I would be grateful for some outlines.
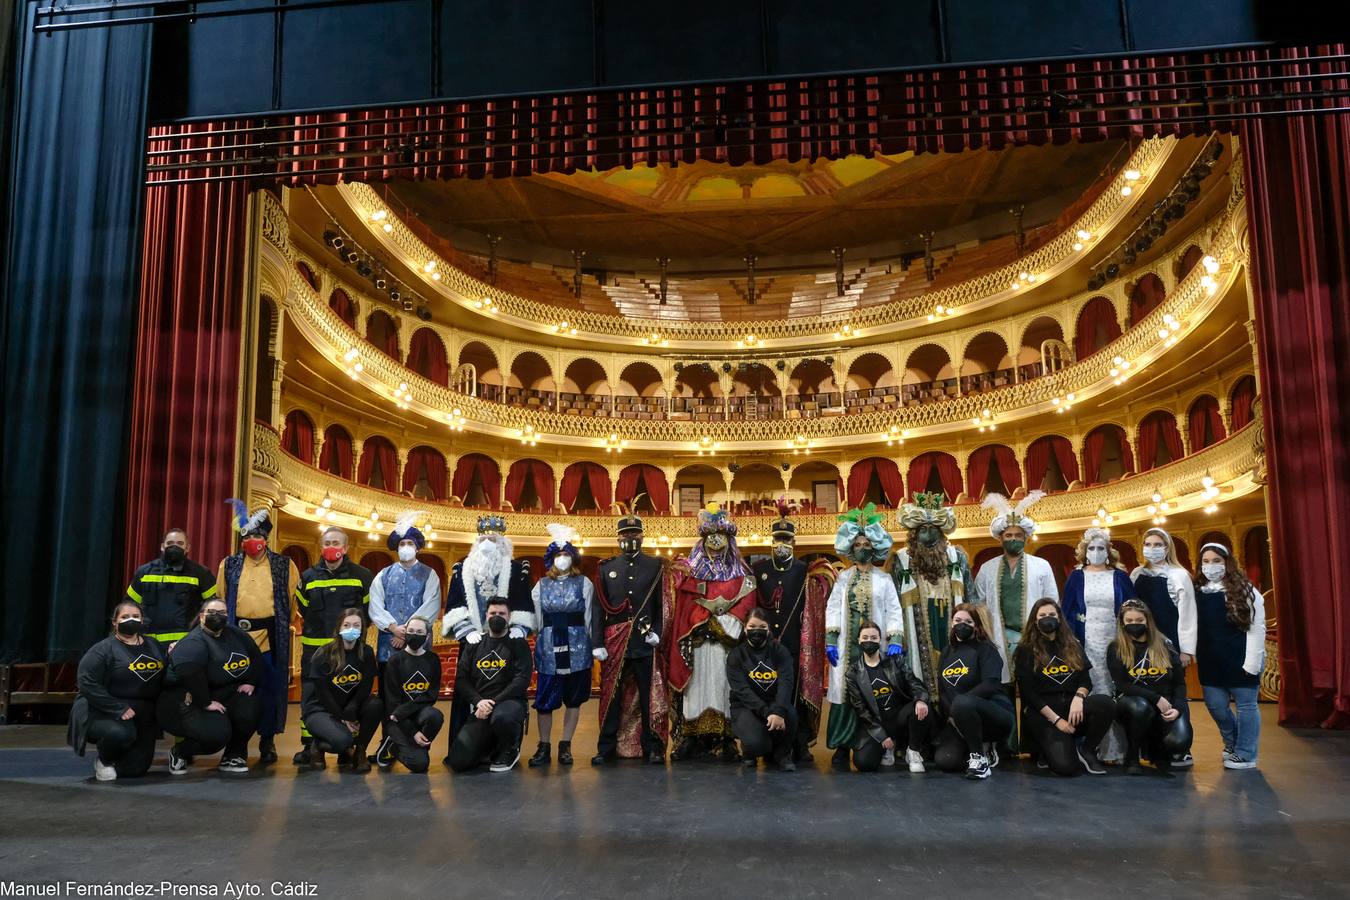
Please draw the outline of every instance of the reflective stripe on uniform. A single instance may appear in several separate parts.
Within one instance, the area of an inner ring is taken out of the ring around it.
[[[295,597],[301,605],[308,606],[308,601],[301,590],[297,589],[295,593]]]
[[[195,586],[199,584],[198,576],[184,575],[152,574],[147,574],[141,577],[142,583],[170,583],[189,584]]]
[[[303,645],[316,646],[322,646],[326,645],[332,641],[332,637],[315,637],[301,636],[300,640]]]
[[[134,601],[138,603],[142,603],[142,596],[135,590],[133,586],[129,585],[126,592],[127,596]]]
[[[158,641],[174,641],[184,638],[188,632],[166,632],[164,633],[151,633],[148,635]]]
[[[322,579],[313,581],[304,586],[304,590],[309,590],[315,588],[349,586],[362,587],[363,583],[360,579],[354,578],[340,578],[336,579]]]
[[[218,592],[218,585],[214,583],[206,590],[202,594],[202,599],[205,600],[216,596]]]

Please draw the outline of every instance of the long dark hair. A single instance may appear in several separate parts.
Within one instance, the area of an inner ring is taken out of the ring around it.
[[[1081,645],[1070,628],[1059,604],[1052,599],[1042,598],[1033,605],[1021,633],[1021,637],[1015,651],[1015,657],[1029,654],[1035,668],[1043,668],[1056,654],[1078,670],[1085,666],[1085,658]],[[1061,624],[1053,636],[1043,634],[1036,625],[1037,612],[1046,605],[1053,606]]]
[[[1225,572],[1221,582],[1225,593],[1226,616],[1229,623],[1243,631],[1251,627],[1254,610],[1252,594],[1255,589],[1250,581],[1238,566],[1235,557],[1220,544],[1206,544],[1201,549],[1201,558],[1206,551],[1213,551],[1224,560]],[[1209,583],[1199,566],[1195,579],[1195,586],[1198,591]]]
[[[116,603],[112,610],[110,615],[111,629],[111,634],[117,634],[117,618],[121,610],[126,607],[134,608],[141,613],[142,625],[142,632],[148,623],[148,619],[139,603],[127,598]]]
[[[349,662],[349,654],[340,635],[343,622],[349,617],[359,617],[362,624],[362,633],[349,653],[358,660],[364,660],[370,651],[365,639],[369,624],[362,610],[357,608],[346,608],[338,618],[331,641],[316,651],[312,664],[317,666],[319,670],[334,675],[343,670]]]
[[[974,633],[970,643],[989,640],[984,623],[982,608],[976,604],[968,603],[960,603],[951,609],[950,621],[957,612],[965,611],[972,616]]]

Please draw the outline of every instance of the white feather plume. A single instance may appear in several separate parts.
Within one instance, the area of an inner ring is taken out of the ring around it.
[[[1013,513],[1013,508],[1009,500],[1002,494],[992,492],[987,494],[981,504],[982,508],[993,509],[996,513],[996,517],[1010,517]],[[1044,495],[1041,491],[1033,492],[1037,495],[1037,499]]]
[[[550,523],[545,527],[551,538],[553,543],[560,547],[568,543],[575,543],[579,537],[579,534],[575,528],[568,525],[557,523]]]
[[[417,521],[426,515],[425,511],[414,510],[405,512],[398,517],[393,528],[393,532],[397,537],[402,538],[407,532],[411,528],[415,525]]]
[[[1020,519],[1024,514],[1026,510],[1043,498],[1047,494],[1042,490],[1037,489],[1029,492],[1016,506],[1013,510],[1014,515]]]
[[[242,526],[240,530],[242,534],[248,534],[260,528],[263,522],[268,521],[270,517],[268,508],[264,507],[253,512],[253,513]]]

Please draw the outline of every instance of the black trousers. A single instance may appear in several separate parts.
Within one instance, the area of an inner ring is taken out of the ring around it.
[[[747,708],[732,706],[732,729],[741,746],[742,754],[745,758],[766,757],[777,763],[790,757],[796,740],[798,718],[794,709],[784,716],[785,728],[780,731],[770,731],[764,719]]]
[[[459,772],[467,771],[477,767],[484,758],[504,748],[516,745],[520,740],[526,715],[526,706],[519,700],[498,701],[488,719],[480,719],[473,716],[459,728],[450,747],[447,760],[453,770]]]
[[[1170,768],[1172,757],[1189,752],[1193,739],[1193,732],[1188,718],[1184,714],[1169,722],[1163,720],[1157,706],[1140,697],[1121,696],[1116,699],[1117,709],[1117,718],[1125,729],[1127,737],[1126,764],[1137,763],[1142,751],[1161,771]]]
[[[1082,768],[1076,754],[1076,738],[1083,738],[1086,746],[1094,748],[1099,745],[1116,718],[1116,701],[1104,694],[1090,694],[1084,701],[1084,713],[1082,721],[1072,735],[1061,732],[1044,717],[1039,709],[1023,708],[1023,734],[1030,737],[1030,742],[1055,774],[1065,776],[1081,774]],[[1065,697],[1048,704],[1058,715],[1067,720],[1072,698]]]
[[[615,684],[614,693],[601,726],[596,751],[603,756],[612,756],[616,753],[622,714],[622,700],[626,679],[636,679],[641,726],[642,746],[645,753],[661,753],[665,748],[652,732],[650,718],[652,656],[625,658]]]
[[[143,709],[138,703],[135,716],[129,720],[90,713],[87,729],[87,742],[96,743],[99,762],[115,767],[119,777],[138,777],[144,775],[152,765],[159,728],[155,717],[153,704],[146,702]]]
[[[261,705],[257,692],[247,695],[234,691],[223,701],[226,711],[221,713],[182,704],[182,692],[170,692],[162,694],[157,708],[159,722],[164,731],[183,739],[178,745],[180,755],[189,758],[199,755],[209,755],[223,750],[223,757],[246,757],[248,743],[258,728]]]
[[[966,768],[970,754],[983,752],[983,744],[1007,739],[1012,733],[1015,722],[1014,710],[1009,705],[996,700],[967,693],[959,695],[953,700],[952,707],[948,712],[946,724],[939,736],[934,761],[942,771],[959,772]]]
[[[362,753],[372,738],[384,715],[384,706],[379,697],[369,696],[361,705],[358,712],[359,732],[354,736],[344,722],[326,710],[317,710],[306,714],[304,720],[317,747],[324,751],[339,754],[345,753],[355,747]]]
[[[915,714],[915,702],[911,701],[899,710],[892,722],[895,728],[886,727],[887,734],[893,741],[897,750],[903,747],[919,751],[929,742],[933,717],[932,711],[924,720],[919,720]],[[858,771],[871,772],[879,769],[885,751],[882,745],[865,730],[860,730],[861,739],[853,751],[853,762]],[[861,720],[858,726],[862,729]]]
[[[433,705],[427,705],[420,709],[413,715],[399,723],[389,722],[386,728],[386,736],[392,743],[396,759],[414,773],[425,773],[429,770],[430,758],[429,746],[419,746],[414,739],[414,735],[420,732],[429,742],[434,741],[444,724],[444,715]]]

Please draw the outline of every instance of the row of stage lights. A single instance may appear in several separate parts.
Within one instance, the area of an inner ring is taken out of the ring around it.
[[[1162,526],[1167,522],[1168,514],[1175,511],[1179,501],[1168,501],[1160,490],[1155,490],[1144,510],[1153,525]],[[1202,487],[1199,493],[1202,511],[1206,514],[1213,514],[1218,511],[1220,494],[1232,489],[1220,487],[1212,476],[1206,474],[1201,481]],[[1108,527],[1116,522],[1116,515],[1110,512],[1104,507],[1100,507],[1092,521],[1093,527]]]

